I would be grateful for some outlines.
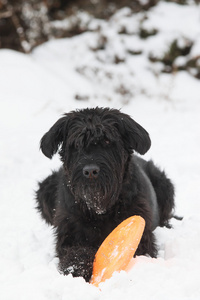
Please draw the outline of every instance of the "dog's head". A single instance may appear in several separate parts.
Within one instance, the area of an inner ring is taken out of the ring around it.
[[[145,129],[138,124],[129,116],[120,112],[119,110],[106,108],[97,108],[91,109],[85,109],[68,113],[54,124],[41,140],[41,151],[50,159],[58,150],[65,169],[67,184],[78,203],[97,214],[104,214],[117,200],[120,192],[125,173],[126,173],[130,156],[133,151],[143,154],[147,152],[150,147],[151,143],[149,136]]]

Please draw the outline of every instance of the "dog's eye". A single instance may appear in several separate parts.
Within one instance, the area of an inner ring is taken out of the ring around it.
[[[105,139],[105,142],[108,146],[110,143],[111,142],[107,139]]]
[[[78,150],[80,146],[78,142],[76,142],[75,145],[75,149],[77,149]]]

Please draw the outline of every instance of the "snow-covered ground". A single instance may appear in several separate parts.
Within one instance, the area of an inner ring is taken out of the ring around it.
[[[196,5],[180,6],[170,3],[161,3],[150,11],[148,20],[144,21],[141,14],[131,17],[127,8],[117,13],[109,22],[93,20],[90,28],[100,27],[101,35],[107,38],[107,46],[102,50],[95,51],[90,49],[97,47],[100,31],[86,33],[77,37],[49,42],[39,47],[30,56],[7,50],[0,50],[0,226],[0,299],[5,300],[47,300],[63,299],[78,300],[111,299],[196,300],[200,299],[199,271],[200,265],[200,162],[199,154],[200,144],[200,81],[183,71],[172,75],[156,73],[161,66],[151,64],[146,56],[151,52],[158,54],[164,53],[167,43],[174,38],[191,38],[195,44],[190,55],[200,55],[200,10]],[[157,228],[155,232],[159,249],[159,255],[157,259],[146,257],[138,257],[135,266],[128,272],[115,273],[112,278],[101,285],[101,290],[87,283],[83,279],[59,274],[54,251],[53,229],[45,224],[35,210],[34,191],[37,187],[37,182],[49,174],[50,170],[59,167],[60,163],[57,156],[51,161],[44,157],[39,150],[39,139],[63,113],[77,108],[98,106],[120,107],[123,112],[128,113],[149,131],[152,141],[152,147],[145,157],[153,159],[172,179],[176,187],[176,213],[184,217],[183,221],[172,220],[173,229]],[[160,33],[144,41],[134,35],[141,20],[149,27],[160,26]],[[132,34],[124,36],[116,34],[122,24]],[[130,55],[128,50],[143,50],[141,55]],[[122,59],[122,63],[114,64],[113,59],[117,56]]]

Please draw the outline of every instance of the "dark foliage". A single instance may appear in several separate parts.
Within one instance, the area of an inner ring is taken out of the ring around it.
[[[113,1],[105,0],[100,1],[82,0],[74,0],[76,1],[68,0],[30,0],[26,1],[20,0],[12,1],[4,0],[0,0],[0,48],[8,48],[24,52],[28,52],[38,45],[48,40],[53,37],[56,38],[70,37],[84,32],[88,30],[87,25],[82,25],[78,16],[78,12],[83,11],[88,13],[93,17],[106,19],[108,18],[119,9],[126,6],[131,8],[134,12],[138,12],[142,10],[146,10],[157,3],[158,0],[150,0],[143,4],[139,1],[121,0],[111,0]],[[53,25],[52,21],[61,21],[71,16],[74,16],[73,21],[68,28],[62,27],[57,28]]]

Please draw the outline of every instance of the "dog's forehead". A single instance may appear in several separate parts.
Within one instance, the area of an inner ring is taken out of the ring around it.
[[[70,137],[77,140],[81,138],[82,140],[86,137],[88,141],[95,138],[99,139],[104,138],[106,137],[107,139],[114,140],[118,136],[116,127],[113,124],[112,119],[108,118],[108,116],[104,113],[106,112],[101,112],[93,110],[84,110],[82,111],[77,111],[71,116],[68,128],[68,137]]]
[[[82,110],[84,111],[76,112],[74,113],[70,121],[70,127],[74,129],[75,128],[80,131],[84,130],[89,130],[99,128],[103,128],[109,125],[111,126],[111,122],[110,124],[103,114],[99,114],[92,110]]]
[[[81,119],[85,126],[89,128],[92,126],[92,127],[102,125],[102,119],[99,115],[95,114],[89,113],[81,117]]]

